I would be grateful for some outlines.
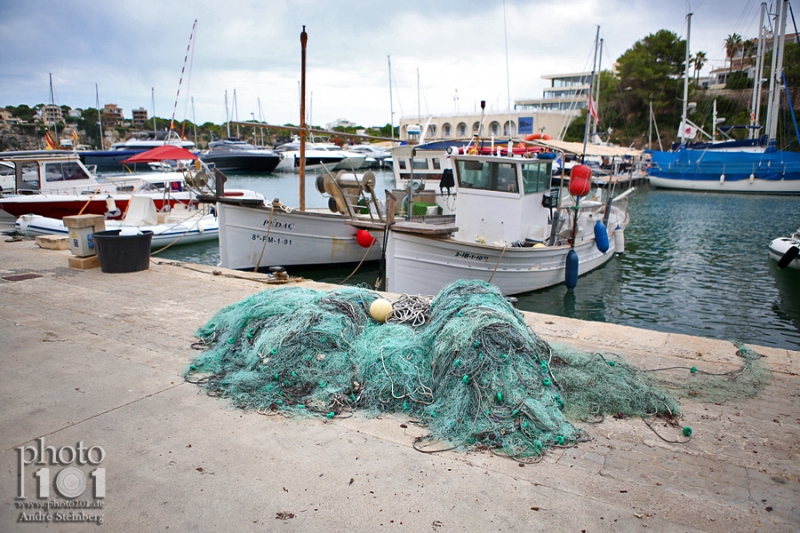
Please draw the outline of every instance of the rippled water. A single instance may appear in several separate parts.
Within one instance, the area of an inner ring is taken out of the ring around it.
[[[635,192],[630,202],[631,222],[626,231],[626,253],[610,261],[602,268],[581,277],[576,289],[569,291],[562,285],[517,296],[519,309],[587,320],[791,349],[800,349],[800,270],[777,270],[776,262],[768,260],[767,247],[772,239],[789,234],[800,226],[800,197],[730,195],[649,189],[645,186]],[[253,188],[271,198],[278,195],[286,205],[297,205],[297,176],[285,175],[272,178],[234,177],[229,186]],[[164,257],[215,265],[220,256],[216,244],[170,248]],[[300,271],[292,273],[320,281],[339,283],[351,273],[351,269]],[[374,284],[379,272],[376,266],[362,268],[348,283]],[[306,194],[308,206],[323,206],[325,201],[313,188],[313,180],[309,180]],[[380,174],[378,183],[390,187],[389,174]]]

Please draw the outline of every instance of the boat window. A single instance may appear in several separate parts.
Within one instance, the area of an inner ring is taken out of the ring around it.
[[[402,170],[406,170],[407,168],[406,161],[402,159],[400,159],[399,162],[399,168]]]
[[[506,163],[490,162],[486,163],[479,161],[465,161],[461,160],[457,162],[458,168],[459,185],[463,187],[505,192],[518,192],[516,172],[516,164],[512,163]]]
[[[549,189],[550,183],[551,163],[531,163],[527,164],[523,164],[522,168],[524,191],[526,195]]]
[[[440,161],[439,158],[432,158],[433,169],[437,170],[441,169]]]
[[[427,159],[413,159],[413,169],[416,170],[426,170],[429,168]]]
[[[69,162],[65,163],[45,163],[45,178],[47,182],[71,180],[80,180],[87,179],[87,177],[79,165],[74,162]]]
[[[21,166],[22,188],[27,190],[32,189],[36,190],[39,189],[39,170],[37,162],[29,162],[27,163],[22,163]]]

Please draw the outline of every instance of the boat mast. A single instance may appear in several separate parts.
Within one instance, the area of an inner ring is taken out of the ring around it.
[[[233,110],[235,121],[237,122],[236,126],[237,138],[241,137],[240,136],[239,127],[238,121],[239,123],[238,110],[238,104],[236,92],[236,90],[234,87],[233,96]]]
[[[782,82],[783,60],[785,38],[786,14],[786,6],[789,0],[780,0],[778,3],[778,11],[776,17],[775,31],[773,37],[773,50],[770,79],[767,126],[767,133],[771,142],[776,139],[780,97],[780,86]]]
[[[99,149],[102,150],[104,149],[103,133],[102,126],[102,113],[100,109],[99,100],[99,91],[97,83],[96,85],[96,104],[98,113],[99,135]]]
[[[588,97],[591,101],[593,92],[594,78],[596,70],[599,41],[600,26],[598,24],[597,28],[594,52],[594,58],[590,81],[590,86],[588,92]],[[581,156],[581,163],[584,163],[591,121],[592,119],[590,114],[587,101],[587,108],[585,129],[583,146],[583,150]]]
[[[50,102],[51,106],[55,106],[54,97],[54,93],[52,79],[52,73],[49,74],[50,86]],[[54,140],[57,145],[60,145],[60,142],[58,138],[57,121],[54,120],[53,126],[54,126],[55,139]]]
[[[694,13],[688,13],[686,17],[687,21],[687,29],[685,53],[684,74],[684,85],[682,105],[681,132],[681,145],[685,145],[685,132],[688,125],[688,82],[689,70],[690,48],[690,40],[691,18]]]
[[[154,89],[155,88],[151,87],[151,98],[153,113],[153,131],[156,132],[156,115],[155,108],[154,93]]]
[[[388,64],[389,80],[390,105],[390,118],[391,136],[393,140],[394,138],[393,115],[394,115],[393,108],[392,83],[391,62],[390,55],[387,55]]]
[[[503,2],[504,31],[505,47],[506,70],[507,80],[507,113],[508,135],[510,139],[512,137],[511,128],[511,116],[510,93],[510,81],[509,66],[508,51],[507,28],[506,19],[505,0]]]
[[[760,115],[761,93],[761,89],[763,74],[765,46],[765,38],[764,18],[767,11],[767,6],[766,2],[762,2],[761,6],[757,52],[757,58],[755,70],[755,82],[751,106],[750,125],[751,126],[748,138],[753,139],[759,136],[758,127]]]
[[[226,119],[227,133],[227,137],[230,138],[231,136],[230,127],[230,123],[229,110],[228,101],[227,90],[225,90],[225,105]]]
[[[195,114],[195,110],[194,105],[193,96],[191,97],[192,117],[193,128],[194,136],[194,140],[196,146],[197,144],[197,132]]]
[[[300,134],[299,189],[299,197],[300,211],[305,211],[305,149],[306,133],[305,110],[306,72],[306,58],[307,34],[305,30],[304,24],[300,37],[301,45],[301,90],[300,113]]]
[[[594,106],[597,111],[599,105],[600,89],[600,84],[602,68],[602,55],[604,39],[600,38],[600,43],[597,75],[596,80],[596,88],[594,100]],[[597,134],[598,121],[593,119],[592,137],[593,141]]]

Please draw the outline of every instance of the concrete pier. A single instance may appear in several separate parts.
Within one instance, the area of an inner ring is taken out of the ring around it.
[[[69,251],[41,250],[32,241],[0,242],[0,392],[3,398],[0,413],[0,531],[331,531],[525,531],[628,531],[795,532],[800,530],[800,352],[752,346],[771,367],[772,381],[758,397],[720,405],[683,400],[684,424],[693,427],[693,440],[681,445],[664,442],[639,419],[610,419],[586,427],[593,439],[572,448],[554,449],[537,465],[524,465],[486,453],[455,451],[427,456],[412,449],[412,441],[426,431],[402,417],[297,420],[242,411],[182,380],[181,373],[195,354],[193,333],[220,308],[268,287],[261,276],[197,265],[152,262],[150,270],[131,274],[104,274],[99,270],[68,269]],[[734,369],[739,364],[732,343],[528,313],[525,320],[546,340],[619,355],[640,367],[693,366],[714,371]],[[665,437],[681,439],[680,431],[656,419],[655,426]],[[36,508],[37,504],[61,505],[70,502],[87,507]],[[328,287],[307,281],[306,287]]]

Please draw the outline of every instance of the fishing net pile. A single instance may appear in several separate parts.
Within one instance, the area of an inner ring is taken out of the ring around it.
[[[540,457],[549,447],[573,445],[588,436],[575,423],[601,420],[606,415],[634,417],[661,415],[676,417],[681,411],[673,394],[699,395],[700,383],[687,385],[677,380],[662,386],[652,372],[641,371],[621,359],[550,346],[526,325],[522,316],[496,288],[482,281],[459,281],[448,286],[418,312],[398,312],[409,301],[395,302],[394,322],[381,323],[370,317],[370,305],[381,296],[365,288],[348,287],[328,292],[296,287],[265,290],[219,311],[197,334],[204,351],[192,361],[185,378],[206,388],[209,394],[228,399],[241,408],[303,416],[337,417],[359,410],[372,414],[391,412],[404,413],[429,429],[429,438],[439,447],[477,446],[520,459]],[[728,384],[722,394],[756,393],[766,378],[759,361],[741,353],[746,360],[739,373],[717,377]],[[417,441],[419,449],[431,444]]]

